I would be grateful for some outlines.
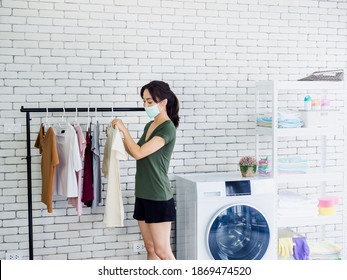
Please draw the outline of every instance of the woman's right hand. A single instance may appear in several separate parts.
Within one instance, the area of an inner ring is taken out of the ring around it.
[[[120,131],[123,132],[127,129],[126,128],[124,124],[121,119],[115,118],[116,119],[112,120],[112,126],[114,129],[116,125]]]

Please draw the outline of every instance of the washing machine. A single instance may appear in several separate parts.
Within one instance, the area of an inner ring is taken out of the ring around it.
[[[275,186],[272,178],[260,177],[245,178],[237,174],[227,173],[198,173],[176,176],[176,207],[177,211],[176,230],[176,259],[187,260],[277,260],[274,229],[275,218]]]

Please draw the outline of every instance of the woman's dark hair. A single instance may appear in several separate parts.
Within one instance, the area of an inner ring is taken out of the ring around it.
[[[165,99],[168,101],[166,106],[167,112],[168,115],[171,120],[175,126],[177,128],[179,124],[179,118],[178,114],[179,110],[179,105],[178,100],[175,94],[173,93],[168,84],[162,81],[151,81],[151,82],[147,84],[142,87],[140,93],[142,99],[144,94],[144,92],[146,88],[149,92],[153,100],[157,103]]]

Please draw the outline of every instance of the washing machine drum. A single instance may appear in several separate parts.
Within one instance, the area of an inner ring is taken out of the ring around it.
[[[234,205],[226,208],[217,213],[211,222],[208,231],[208,242],[209,252],[215,260],[258,260],[263,257],[268,247],[270,239],[270,232],[268,222],[261,212],[249,205]]]

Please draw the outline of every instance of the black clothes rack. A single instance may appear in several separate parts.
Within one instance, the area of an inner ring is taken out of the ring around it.
[[[31,158],[31,154],[30,123],[31,120],[30,115],[31,112],[42,112],[46,113],[51,112],[76,112],[74,113],[81,112],[123,112],[144,111],[144,108],[132,107],[122,107],[90,108],[24,108],[22,105],[20,111],[26,113],[26,135],[27,151],[27,155],[25,159],[27,160],[27,187],[28,191],[27,195],[28,199],[28,224],[29,246],[29,259],[32,260],[34,259],[33,252],[33,228],[32,205],[32,184]]]

